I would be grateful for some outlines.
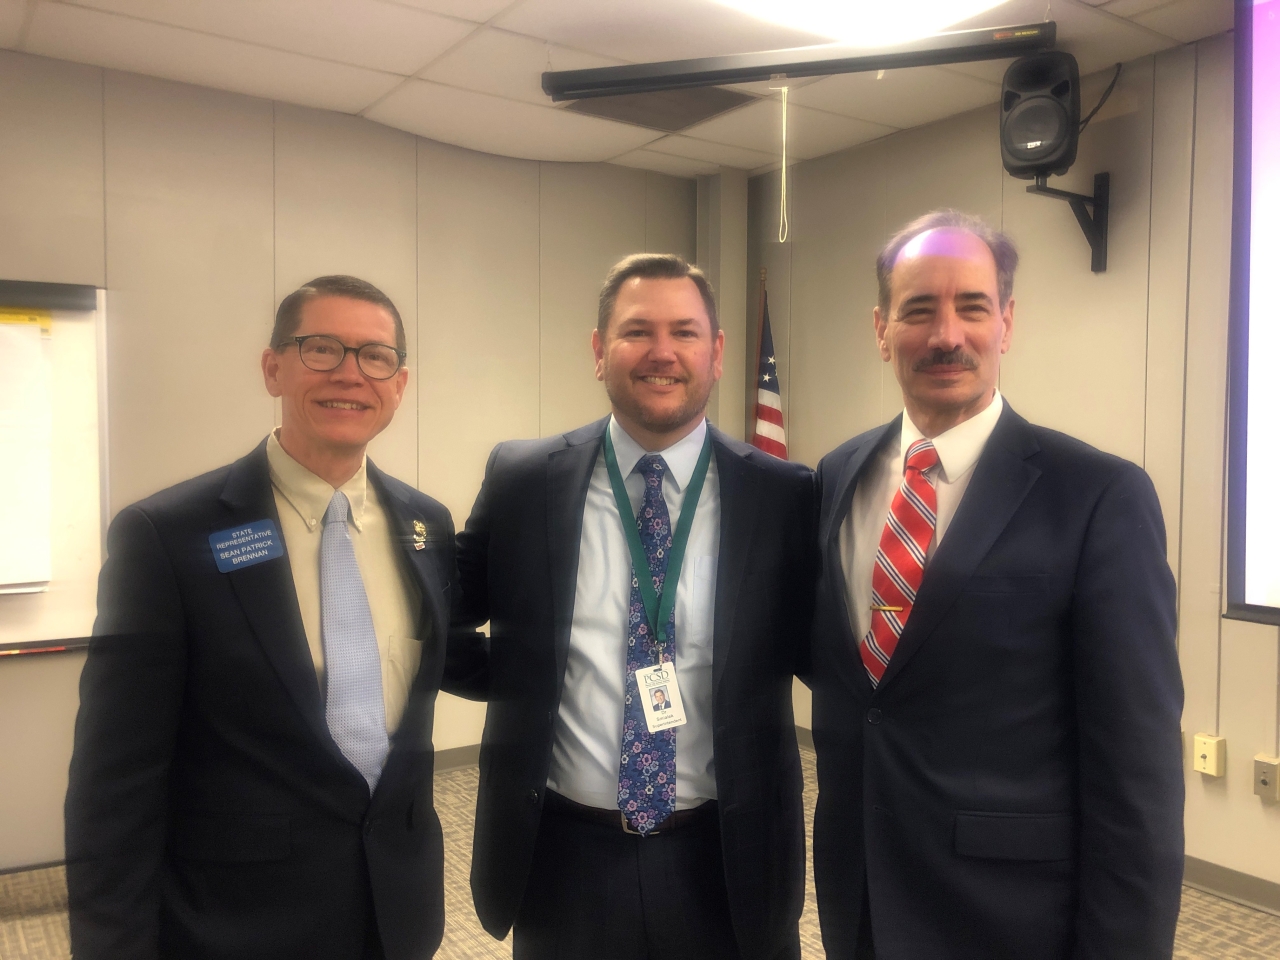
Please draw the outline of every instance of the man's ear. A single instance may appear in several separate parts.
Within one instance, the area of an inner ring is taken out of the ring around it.
[[[268,347],[263,352],[261,359],[261,366],[264,378],[264,384],[270,396],[277,398],[282,395],[283,389],[279,382],[280,356],[275,349]]]
[[[591,343],[595,359],[595,376],[598,381],[604,381],[604,352],[605,344],[598,329],[592,330],[591,339]]]
[[[877,344],[882,360],[886,362],[890,361],[891,357],[887,341],[888,318],[882,314],[880,306],[876,306],[873,310],[873,325],[875,332]]]
[[[1011,296],[1002,310],[1002,318],[1004,326],[1001,343],[1001,354],[1005,353],[1010,349],[1014,322],[1014,309],[1015,301]]]

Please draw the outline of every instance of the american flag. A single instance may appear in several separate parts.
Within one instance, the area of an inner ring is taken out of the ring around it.
[[[751,443],[758,448],[779,458],[787,459],[787,452],[779,380],[768,311],[767,294],[762,285],[761,292],[762,301],[758,364],[757,393],[755,408],[755,422]]]

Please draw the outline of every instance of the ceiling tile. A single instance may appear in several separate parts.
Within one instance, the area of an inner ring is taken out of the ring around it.
[[[1175,41],[1147,28],[1099,8],[1059,1],[1051,7],[1051,18],[1057,23],[1057,47],[1077,56],[1082,74],[1092,73],[1115,63],[1136,59],[1175,45]],[[1008,0],[1000,6],[970,20],[955,25],[954,30],[1042,21],[1044,16],[1047,0]],[[948,69],[955,69],[961,65],[951,65]]]
[[[566,161],[603,161],[637,148],[660,136],[656,131],[581,115],[548,106],[537,106],[420,80],[410,80],[364,114],[371,119],[442,142],[487,152],[530,159]]]
[[[1176,1],[1132,18],[1136,22],[1185,43],[1190,43],[1234,28],[1234,8],[1231,0],[1174,0]]]
[[[713,175],[719,172],[720,168],[717,164],[683,158],[642,149],[617,157],[608,162],[620,165],[649,170],[672,175],[691,178],[701,175]]]
[[[552,101],[541,89],[541,75],[546,70],[573,70],[617,65],[619,60],[579,52],[486,26],[478,30],[421,74],[423,78],[449,85],[548,106]]]
[[[798,160],[816,157],[891,133],[895,128],[814,110],[800,106],[792,106],[788,112],[788,158]],[[690,128],[683,132],[690,137],[738,146],[775,156],[781,154],[781,103],[776,99],[762,100]]]
[[[0,0],[0,48],[12,48],[17,44],[27,4],[26,0]]]
[[[750,170],[780,158],[780,152],[776,155],[735,146],[711,142],[680,135],[672,135],[653,142],[645,147],[647,151],[664,153],[687,159],[736,168]]]
[[[402,81],[398,77],[347,65],[337,64],[171,27],[60,4],[40,2],[23,50],[33,53],[241,93],[349,113],[358,112]]]
[[[997,101],[1001,94],[1000,85],[933,67],[886,70],[881,79],[871,72],[830,76],[818,83],[795,90],[790,95],[790,102],[885,125],[904,128],[923,124]]]
[[[486,22],[501,11],[512,5],[512,0],[386,0],[388,2],[480,23]]]
[[[1173,0],[1106,0],[1101,3],[1093,3],[1089,5],[1101,7],[1107,12],[1126,17],[1130,17],[1169,4]]]
[[[473,24],[378,0],[72,0],[79,5],[320,58],[403,75],[416,73],[476,28]]]
[[[831,39],[770,24],[708,0],[591,0],[527,0],[495,19],[494,24],[522,34],[538,37],[579,49],[634,62],[659,61],[769,50],[827,42]]]

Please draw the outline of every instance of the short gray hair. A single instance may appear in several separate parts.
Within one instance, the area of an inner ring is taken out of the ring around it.
[[[1007,235],[991,227],[979,217],[951,208],[943,208],[931,211],[912,221],[897,232],[881,251],[876,260],[876,271],[879,289],[879,304],[881,313],[887,316],[891,298],[891,276],[896,261],[903,248],[916,237],[931,230],[940,229],[961,230],[972,234],[984,242],[991,252],[996,266],[1000,307],[1004,306],[1012,295],[1014,275],[1019,261],[1019,255],[1015,245]]]

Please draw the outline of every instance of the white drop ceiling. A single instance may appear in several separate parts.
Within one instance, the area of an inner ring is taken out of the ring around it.
[[[736,86],[759,99],[675,134],[566,111],[541,93],[541,72],[730,54],[824,43],[831,39],[769,24],[707,0],[71,0],[0,0],[0,47],[357,115],[436,140],[500,155],[562,161],[606,161],[685,176],[713,173],[723,167],[759,170],[778,164],[781,146],[781,106],[766,83]],[[996,101],[1008,60],[828,77],[795,82],[790,92],[788,157],[808,159]],[[1059,47],[1075,54],[1085,74],[1231,29],[1232,0],[1009,0],[955,29],[1038,21],[1048,12],[1058,24]]]

